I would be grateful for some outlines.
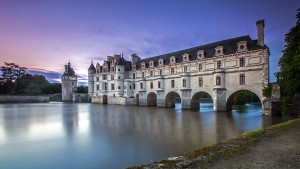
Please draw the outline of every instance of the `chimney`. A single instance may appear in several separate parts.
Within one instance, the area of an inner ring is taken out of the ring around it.
[[[68,73],[68,65],[65,65],[65,73]]]
[[[259,45],[264,46],[264,29],[265,23],[264,25],[264,20],[258,20],[256,23],[257,29],[258,43]]]

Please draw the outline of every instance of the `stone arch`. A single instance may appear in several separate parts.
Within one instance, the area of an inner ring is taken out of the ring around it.
[[[139,94],[136,94],[136,98],[135,96],[136,100],[136,105],[139,106]]]
[[[260,95],[253,91],[244,89],[239,89],[241,90],[238,90],[230,94],[226,101],[226,109],[227,111],[231,111],[232,109],[232,104],[233,100],[237,94],[241,92],[246,91],[250,92],[255,98],[250,98],[254,100],[257,99],[259,100],[261,104],[263,103],[262,100],[263,99],[259,97]]]
[[[108,100],[107,95],[103,95],[103,104],[107,104]]]
[[[179,100],[176,99],[180,99],[180,100],[181,103],[181,98],[180,94],[176,93],[178,92],[172,91],[168,93],[167,94],[165,98],[165,107],[175,107],[176,100],[177,101],[179,101]]]
[[[200,98],[202,98],[206,95],[208,95],[211,97],[206,100],[208,101],[212,101],[213,103],[212,96],[210,94],[204,91],[199,91],[195,93],[194,93],[191,99],[191,101],[190,105],[191,109],[198,109],[200,108],[200,104],[201,102]]]
[[[147,106],[156,106],[157,104],[157,97],[156,93],[152,92],[150,92],[147,96]]]

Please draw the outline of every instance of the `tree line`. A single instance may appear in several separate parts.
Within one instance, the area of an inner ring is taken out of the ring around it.
[[[23,67],[20,66],[14,63],[10,63],[4,62],[4,64],[0,69],[1,73],[0,80],[0,94],[5,95],[36,95],[51,94],[60,93],[62,92],[62,88],[61,83],[50,83],[46,78],[44,75],[35,74],[31,74],[27,73],[27,68]],[[77,89],[77,93],[87,93],[88,91],[87,87],[85,86],[79,86]]]

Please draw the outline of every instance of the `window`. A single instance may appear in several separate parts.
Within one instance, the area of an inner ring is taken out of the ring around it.
[[[135,82],[133,85],[133,89],[135,89]]]
[[[104,83],[104,90],[107,90],[107,83]]]
[[[221,61],[217,61],[217,69],[220,69],[221,67]]]
[[[130,84],[129,88],[132,89],[131,85]]]
[[[221,78],[222,77],[218,76],[216,78],[216,85],[221,85]]]
[[[186,87],[186,79],[183,79],[183,87]]]
[[[98,70],[97,68],[96,73],[99,73],[99,69]]]
[[[99,85],[96,85],[96,90],[99,91]]]
[[[120,71],[120,68],[118,68],[118,71]]]
[[[244,58],[240,58],[240,67],[244,67],[245,66],[245,62]]]
[[[153,82],[150,82],[150,88],[153,89]]]
[[[115,90],[115,85],[113,84],[111,84],[111,90]]]
[[[120,86],[118,86],[118,89],[120,89]]]
[[[140,89],[143,89],[143,83],[140,83]]]
[[[162,70],[160,68],[159,73],[161,76],[162,74]]]
[[[158,82],[158,88],[162,87],[161,86],[161,84],[159,80]]]
[[[199,64],[198,70],[200,71],[198,72],[202,72],[202,64]]]
[[[103,75],[103,80],[106,80],[107,79],[107,75]]]
[[[120,79],[120,76],[118,76],[118,79]]]
[[[107,70],[107,68],[104,68],[103,72],[106,72]]]
[[[174,74],[174,68],[171,68],[171,74]]]
[[[74,82],[72,82],[72,87],[74,84]]]
[[[144,77],[144,72],[142,72],[142,77]]]
[[[173,80],[171,80],[171,88],[174,88],[175,84],[175,81]]]
[[[111,80],[114,80],[114,75],[111,75]]]
[[[133,73],[133,79],[135,79],[135,73]]]
[[[199,87],[202,87],[203,85],[203,78],[201,77],[199,77]]]
[[[245,83],[245,74],[240,74],[240,85],[244,85]]]
[[[153,77],[153,71],[150,71],[150,76]]]
[[[187,66],[184,66],[184,72],[187,72]]]

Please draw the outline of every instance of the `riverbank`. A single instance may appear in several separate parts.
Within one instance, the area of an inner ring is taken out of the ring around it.
[[[48,103],[49,101],[49,96],[27,96],[11,95],[0,95],[0,103]]]
[[[184,154],[178,157],[174,157],[145,165],[132,167],[132,169],[155,168],[229,168],[279,168],[298,168],[300,164],[300,146],[299,142],[300,138],[300,118],[268,127],[263,129],[245,133],[242,135],[233,139],[223,141],[217,144]]]

